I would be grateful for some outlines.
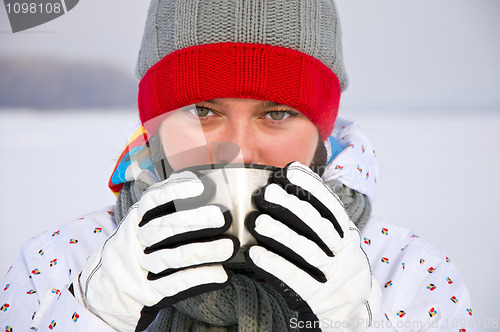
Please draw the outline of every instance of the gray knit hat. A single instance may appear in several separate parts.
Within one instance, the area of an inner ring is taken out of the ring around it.
[[[152,0],[149,10],[144,34],[137,64],[137,75],[141,79],[139,95],[139,110],[143,123],[159,115],[190,104],[208,99],[229,97],[268,100],[285,104],[299,110],[307,116],[319,127],[322,138],[329,136],[336,118],[341,91],[347,87],[347,78],[343,64],[340,25],[333,0]]]

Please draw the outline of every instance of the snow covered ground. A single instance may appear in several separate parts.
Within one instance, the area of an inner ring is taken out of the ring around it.
[[[483,330],[487,330],[486,321],[499,318],[500,306],[498,300],[500,293],[497,283],[500,278],[500,242],[497,237],[500,233],[500,217],[498,207],[500,203],[500,112],[374,112],[343,112],[344,115],[357,120],[375,147],[380,165],[378,181],[379,189],[375,210],[378,215],[387,221],[412,229],[416,234],[444,250],[459,268],[471,291],[476,319],[483,319]],[[0,256],[0,271],[7,271],[20,245],[30,237],[73,217],[114,203],[114,196],[107,188],[107,182],[115,162],[136,122],[134,110],[118,111],[101,110],[45,113],[4,109],[0,113],[0,212],[2,252]]]

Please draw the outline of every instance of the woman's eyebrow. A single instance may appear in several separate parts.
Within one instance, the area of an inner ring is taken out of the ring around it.
[[[212,103],[218,105],[222,105],[224,104],[219,101],[220,100],[214,99],[208,99],[210,100],[203,101],[201,102],[205,102]]]
[[[256,108],[259,109],[263,109],[278,106],[283,106],[290,107],[286,105],[270,101],[261,101]],[[207,100],[204,102],[212,103],[219,106],[228,107],[229,105],[222,100],[216,99],[209,99],[211,100]]]
[[[263,101],[256,107],[259,109],[263,109],[278,106],[285,106],[289,107],[287,105],[274,102],[270,101]]]

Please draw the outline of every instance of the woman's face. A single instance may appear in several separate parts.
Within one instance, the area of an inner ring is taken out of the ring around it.
[[[174,171],[186,167],[214,163],[247,163],[260,164],[283,167],[290,162],[297,161],[305,165],[311,165],[319,139],[318,129],[304,114],[288,106],[268,101],[236,98],[220,98],[197,103],[195,108],[186,108],[169,113],[160,126],[159,131],[165,154]]]

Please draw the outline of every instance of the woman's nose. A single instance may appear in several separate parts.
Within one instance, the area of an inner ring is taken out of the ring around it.
[[[217,139],[217,141],[212,141],[210,144],[212,155],[215,163],[258,163],[258,148],[256,138],[257,138],[253,128],[252,128],[247,125],[246,127],[236,126],[224,131]]]
[[[240,147],[236,144],[232,142],[226,141],[218,141],[214,142],[209,142],[209,150],[211,155],[212,163],[221,164],[235,163],[239,163],[243,162],[241,158],[240,159],[241,153]]]

